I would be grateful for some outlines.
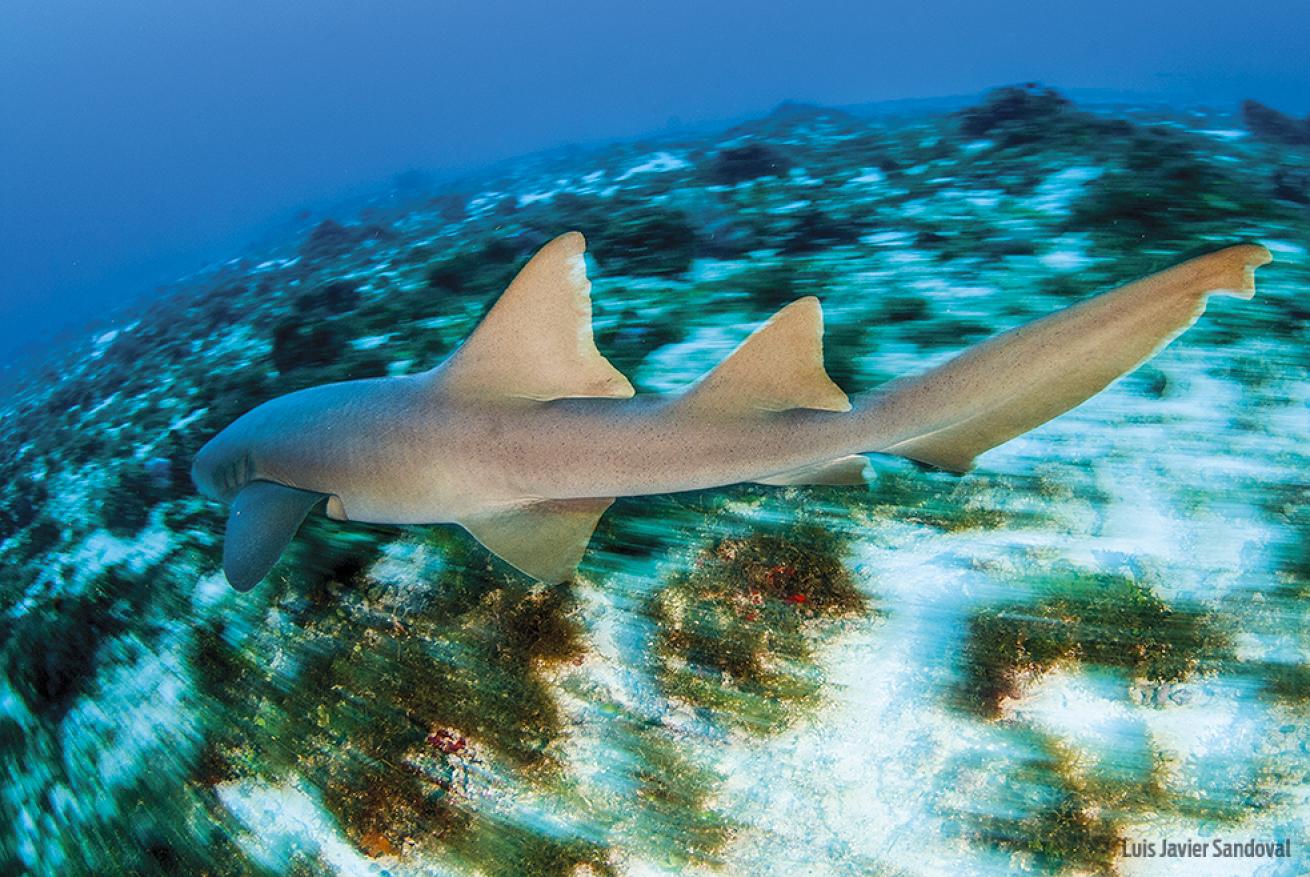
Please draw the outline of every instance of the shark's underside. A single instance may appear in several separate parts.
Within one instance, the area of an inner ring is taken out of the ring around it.
[[[1271,260],[1265,248],[1245,243],[1212,252],[974,345],[944,365],[849,399],[824,372],[821,307],[815,298],[800,299],[777,313],[716,368],[680,396],[635,397],[630,383],[596,350],[582,235],[569,232],[546,245],[523,269],[471,336],[444,364],[424,374],[329,384],[278,397],[239,418],[199,452],[192,474],[203,493],[231,504],[224,551],[225,575],[240,590],[251,588],[271,569],[306,515],[323,500],[332,518],[379,523],[460,523],[490,550],[525,573],[544,581],[560,581],[573,574],[599,518],[615,497],[692,490],[748,481],[783,484],[863,482],[866,452],[891,453],[962,473],[982,453],[1076,406],[1150,357],[1199,318],[1211,293],[1252,296],[1255,268]]]

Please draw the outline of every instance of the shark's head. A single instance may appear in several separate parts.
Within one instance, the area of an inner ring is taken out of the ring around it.
[[[223,561],[226,576],[235,589],[245,591],[255,586],[272,568],[308,513],[325,499],[324,495],[257,478],[251,445],[238,425],[234,423],[202,447],[193,462],[192,477],[201,494],[231,506],[225,534]]]
[[[254,467],[251,455],[230,437],[230,430],[225,430],[204,445],[195,457],[192,468],[192,478],[198,489],[206,497],[228,503],[232,502],[240,490],[254,477]]]

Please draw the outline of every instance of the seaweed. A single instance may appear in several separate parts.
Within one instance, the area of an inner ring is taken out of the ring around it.
[[[1241,113],[1244,124],[1255,136],[1273,143],[1294,146],[1303,146],[1310,145],[1310,118],[1299,119],[1269,107],[1257,101],[1248,99],[1242,103]]]
[[[815,702],[821,678],[814,663],[807,621],[834,621],[859,616],[868,610],[867,602],[842,561],[845,539],[812,523],[790,527],[722,538],[696,556],[689,571],[676,574],[653,599],[650,611],[658,630],[655,643],[662,687],[670,695],[717,712],[729,721],[756,730],[770,730],[783,725],[796,715],[796,708]]]
[[[428,269],[427,281],[430,288],[456,294],[469,294],[494,298],[504,290],[520,268],[527,249],[524,244],[501,236],[492,236],[475,247],[457,250],[444,257]]]
[[[358,241],[356,234],[331,218],[323,220],[314,228],[301,245],[300,254],[306,261],[315,261],[336,258],[349,253],[356,245]]]
[[[990,793],[1001,800],[996,813],[976,811],[956,815],[966,826],[966,836],[974,843],[1024,855],[1043,873],[1056,873],[1073,870],[1089,873],[1113,873],[1121,848],[1123,829],[1114,797],[1106,795],[1077,770],[1071,754],[1045,736],[1029,731],[1018,736],[1025,749],[1017,764],[1007,770],[1000,786]]]
[[[294,307],[302,319],[308,320],[340,315],[349,312],[359,305],[361,296],[356,285],[347,281],[338,281],[327,282],[314,291],[300,296],[295,300]]]
[[[460,789],[468,772],[492,757],[529,774],[551,770],[550,746],[563,729],[559,712],[540,673],[543,667],[574,659],[581,648],[569,593],[564,588],[546,589],[500,578],[483,565],[455,563],[420,603],[378,610],[345,585],[364,586],[356,567],[318,576],[326,593],[293,599],[289,607],[299,629],[296,637],[276,645],[299,670],[295,680],[279,680],[246,656],[252,646],[229,643],[223,626],[212,626],[198,635],[192,659],[201,688],[226,707],[220,713],[246,717],[230,724],[216,736],[218,760],[209,773],[225,778],[252,771],[272,779],[284,770],[304,773],[324,790],[324,804],[361,851],[373,856],[399,854],[410,845],[465,844],[467,833],[491,831]]]
[[[281,375],[301,369],[328,366],[335,362],[346,340],[343,331],[337,324],[326,322],[307,324],[296,316],[284,320],[275,327],[272,338],[272,354],[274,366]]]
[[[765,177],[784,176],[792,166],[791,160],[776,148],[763,143],[749,143],[744,145],[720,150],[714,157],[707,169],[707,177],[714,184],[731,186]]]
[[[611,221],[602,226],[599,233],[592,236],[591,251],[608,275],[675,277],[685,273],[690,267],[697,248],[696,233],[685,214],[677,211],[641,212],[628,221]]]
[[[785,234],[780,252],[788,256],[805,255],[823,251],[833,247],[854,245],[865,231],[860,224],[835,217],[829,213],[817,208],[811,207],[798,213],[794,222]]]
[[[340,259],[351,254],[362,245],[390,238],[391,234],[386,228],[373,224],[361,224],[344,225],[330,218],[321,221],[308,235],[299,248],[299,254],[308,267],[317,267],[323,263]]]
[[[104,492],[100,508],[103,521],[111,533],[121,537],[132,537],[148,523],[152,509],[170,496],[171,491],[148,473],[140,462],[130,459],[119,471],[116,483]]]
[[[955,704],[988,719],[1001,716],[1004,702],[1018,696],[1024,683],[1063,663],[1095,665],[1124,671],[1133,678],[1159,682],[1178,682],[1200,673],[1214,672],[1233,656],[1229,636],[1211,612],[1197,606],[1165,603],[1148,586],[1117,574],[1068,572],[1044,583],[1045,595],[1035,603],[1020,603],[977,610],[969,617],[963,655],[963,676],[956,691]]]
[[[960,114],[960,132],[971,139],[998,135],[1005,146],[1014,146],[1039,140],[1051,122],[1061,118],[1071,110],[1071,102],[1053,90],[1031,83],[1021,86],[1010,86],[991,91],[981,105],[965,109]]]
[[[108,639],[126,630],[138,617],[145,600],[145,589],[139,579],[122,568],[110,566],[76,595],[58,595],[21,619],[5,642],[0,657],[5,669],[5,677],[33,712],[54,724],[61,721],[75,702],[90,686],[96,675],[98,649]]]

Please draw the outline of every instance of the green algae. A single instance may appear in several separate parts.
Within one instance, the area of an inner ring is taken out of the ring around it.
[[[614,877],[618,873],[608,860],[608,850],[602,845],[580,838],[559,838],[545,835],[514,823],[487,820],[482,830],[452,843],[452,854],[490,877],[591,877]]]
[[[479,297],[498,295],[513,278],[525,250],[524,246],[507,237],[498,236],[455,250],[428,267],[427,284],[429,288],[455,294],[467,294]]]
[[[692,867],[714,867],[721,864],[719,856],[739,825],[717,810],[715,798],[723,777],[702,763],[704,753],[694,739],[681,737],[659,723],[642,719],[612,704],[609,710],[617,719],[605,733],[625,759],[625,773],[632,783],[630,793],[624,796],[603,820],[611,824],[613,833],[624,838],[628,846],[644,853],[649,859],[680,870]]]
[[[592,837],[604,837],[617,850],[678,870],[720,867],[724,849],[742,825],[722,812],[717,799],[724,777],[712,764],[713,752],[698,735],[680,731],[667,722],[646,716],[610,699],[608,693],[580,675],[565,682],[565,688],[584,705],[579,719],[596,734],[601,750],[588,752],[585,758],[600,758],[607,768],[597,783],[581,784],[563,777],[555,789],[564,811],[573,815]]]
[[[1089,757],[1069,744],[1025,724],[1010,723],[1003,757],[1010,760],[1000,779],[967,806],[950,813],[971,843],[1016,854],[1012,865],[1018,870],[1042,873],[1117,873],[1128,824],[1163,815],[1219,826],[1240,826],[1255,813],[1266,812],[1279,803],[1278,788],[1286,788],[1295,779],[1269,764],[1240,779],[1225,777],[1218,783],[1182,782],[1176,761],[1148,743],[1132,765],[1115,765]]]
[[[1073,870],[1112,874],[1119,851],[1122,826],[1113,796],[1109,796],[1082,772],[1074,755],[1051,738],[1034,731],[1016,732],[1014,742],[1020,750],[1016,763],[1010,765],[998,786],[987,791],[998,805],[990,811],[972,810],[955,814],[971,842],[1016,854],[1016,870],[1058,873]]]
[[[677,211],[661,211],[645,210],[626,221],[600,223],[589,239],[589,248],[605,273],[636,276],[677,277],[689,269],[695,255],[697,242],[696,233],[685,214]]]
[[[713,865],[718,863],[718,854],[731,838],[734,824],[714,809],[712,796],[722,778],[689,760],[679,745],[657,729],[647,726],[640,729],[624,743],[636,768],[633,775],[637,783],[637,802],[644,816],[643,823],[649,826],[650,834],[633,840],[653,858],[682,868],[694,865]]]
[[[773,730],[787,723],[801,707],[817,701],[823,677],[814,661],[810,622],[834,621],[861,616],[869,606],[842,560],[847,541],[841,536],[812,523],[721,538],[694,558],[690,570],[676,574],[652,600],[651,613],[657,626],[656,644],[661,685],[670,696],[707,708],[733,722],[758,731]]]
[[[141,578],[120,567],[110,567],[92,580],[78,594],[57,594],[29,613],[0,647],[0,660],[5,670],[4,677],[25,702],[30,710],[56,724],[61,721],[73,704],[93,684],[98,666],[98,651],[104,643],[138,623],[148,595]]]
[[[1229,635],[1209,610],[1185,603],[1169,605],[1144,584],[1118,575],[1069,573],[1043,585],[1044,595],[1035,602],[982,608],[969,616],[963,652],[963,675],[956,693],[957,705],[985,717],[999,717],[1004,702],[1017,696],[1026,682],[1062,664],[1081,664],[1117,669],[1136,679],[1170,683],[1220,669],[1232,657]]]
[[[482,219],[468,219],[473,182],[446,198],[389,260],[366,225],[341,225],[305,243],[312,262],[249,277],[250,264],[212,279],[194,304],[169,303],[112,343],[103,357],[45,377],[53,389],[38,413],[5,418],[6,446],[36,448],[7,469],[0,506],[0,575],[16,583],[73,576],[75,564],[50,553],[75,549],[100,524],[129,542],[165,496],[164,522],[178,539],[167,563],[203,575],[217,569],[221,518],[212,504],[176,498],[191,491],[186,465],[197,446],[243,411],[285,389],[376,372],[387,361],[409,370],[434,364],[462,338],[535,242],[573,225],[589,234],[599,273],[619,275],[612,288],[595,293],[599,346],[630,374],[658,347],[685,339],[689,315],[701,325],[757,321],[801,294],[822,293],[828,306],[828,370],[852,391],[869,387],[881,364],[870,352],[953,348],[985,325],[916,290],[915,275],[1004,288],[978,311],[1018,319],[1167,263],[1176,248],[1217,241],[1240,218],[1243,232],[1301,240],[1304,220],[1261,200],[1279,183],[1242,143],[1217,145],[1195,136],[1144,133],[1151,123],[1099,119],[1037,94],[1035,100],[992,100],[985,131],[957,131],[965,117],[919,123],[900,133],[848,119],[857,136],[808,139],[774,119],[777,155],[822,184],[809,189],[757,166],[726,193],[634,177],[615,197],[588,194],[525,210],[505,196]],[[313,520],[263,591],[220,603],[194,634],[208,740],[195,765],[194,788],[250,777],[308,776],[348,836],[372,856],[407,855],[423,844],[474,869],[512,873],[608,872],[630,850],[659,862],[711,865],[734,828],[712,812],[717,778],[704,768],[705,739],[627,715],[607,740],[631,756],[632,793],[589,811],[583,795],[565,798],[601,826],[575,836],[490,818],[459,795],[483,764],[498,771],[495,786],[563,794],[561,747],[574,732],[546,680],[580,654],[561,629],[574,614],[570,595],[557,607],[460,540],[435,537],[445,562],[394,594],[363,574],[397,534]],[[1014,824],[993,826],[1011,850],[1038,857],[1044,868],[1101,869],[1103,844],[1127,814],[1167,813],[1225,821],[1271,806],[1289,779],[1265,774],[1196,791],[1169,787],[1136,756],[1126,777],[1055,752],[1029,778],[1048,790]],[[1120,676],[1205,672],[1212,627],[1169,646],[1196,658],[1180,661],[1156,648],[1172,634],[1159,607],[1138,609],[1144,653],[1106,637],[1086,600],[1054,594],[980,609],[979,651],[1002,689],[1060,664],[1107,667]],[[1006,527],[1051,528],[1047,510],[1030,511],[1007,497],[1031,494],[1055,509],[1093,489],[1066,472],[1030,479],[955,477],[890,468],[868,494],[849,490],[851,505],[872,502],[872,516],[948,534],[987,534]],[[727,618],[723,658],[714,655],[715,615],[701,638],[696,696],[676,698],[726,716],[808,709],[823,678],[813,645],[831,622],[825,615],[800,622],[810,652],[795,646],[790,615],[762,640]],[[584,573],[641,572],[680,545],[723,541],[715,523],[735,503],[758,509],[770,491],[747,486],[688,497],[620,501],[602,523]],[[1303,331],[1295,267],[1270,265],[1260,307],[1232,309],[1199,325],[1187,345],[1227,344],[1210,375],[1262,393],[1239,430],[1262,428],[1259,409],[1278,393],[1266,347],[1239,346],[1245,336]],[[167,830],[171,813],[230,827],[231,817],[143,786],[126,802],[149,827],[86,866],[86,872],[246,873],[232,848],[203,854],[211,835]],[[48,681],[33,685],[32,662],[13,676],[41,708],[33,721],[44,726],[94,691],[114,640],[87,619],[95,599],[50,621],[51,607],[0,622],[5,643],[84,642],[69,627],[91,625],[89,648],[53,649]],[[1304,646],[1305,530],[1292,510],[1300,496],[1269,517],[1288,537],[1275,546],[1263,627]],[[57,521],[40,512],[51,496],[35,476],[116,459],[108,503]],[[688,229],[670,229],[676,260],[624,266],[621,253],[600,245],[606,225],[626,234],[673,212]],[[276,375],[275,326],[297,318],[333,324],[334,355]],[[1221,670],[1258,681],[1278,714],[1306,703],[1303,664],[1222,662]],[[174,460],[171,487],[137,501],[133,454],[159,434],[168,435],[152,452]],[[1083,235],[1095,268],[1063,274],[1037,265],[1048,241],[1067,231]],[[770,710],[716,664],[781,675],[800,698]],[[1071,215],[1022,201],[1071,165],[1105,171],[1070,191]],[[1127,387],[1149,398],[1185,398],[1187,371],[1140,372]],[[108,618],[187,619],[185,602],[111,601]],[[954,215],[941,196],[960,186],[1002,191],[995,206],[971,218]],[[738,259],[751,257],[721,281],[683,279],[687,258]],[[332,281],[370,274],[350,312],[316,296]],[[189,593],[189,581],[151,572],[136,587]],[[0,749],[39,732],[16,722],[0,726]],[[900,231],[904,243],[845,245],[860,234]],[[881,169],[885,182],[842,188],[863,166]],[[353,350],[346,340],[389,334],[381,353]],[[879,278],[870,292],[832,281],[866,272]],[[307,849],[291,867],[320,874],[327,868]],[[723,150],[687,156],[705,176]],[[1168,253],[1142,246],[1144,226],[1168,242]],[[908,267],[904,287],[887,278],[893,255]],[[437,704],[431,688],[444,686],[464,707]],[[787,508],[805,508],[815,494],[787,492]],[[434,728],[407,714],[411,701],[430,713]],[[960,135],[992,141],[965,155]],[[795,212],[773,212],[802,197],[813,203]],[[1215,501],[1209,486],[1188,499],[1198,505]],[[191,410],[200,415],[171,433],[173,421]],[[526,183],[496,180],[496,192]]]
[[[323,803],[358,849],[373,857],[407,856],[425,848],[492,875],[614,874],[604,837],[627,832],[636,812],[645,827],[629,840],[665,861],[708,863],[727,838],[728,826],[707,804],[716,778],[687,759],[663,729],[621,716],[605,724],[604,735],[629,756],[634,797],[600,808],[590,795],[577,801],[596,829],[576,836],[537,832],[478,807],[469,785],[486,771],[507,771],[542,791],[568,795],[555,750],[565,723],[542,671],[578,660],[584,654],[569,590],[534,586],[504,573],[462,538],[434,536],[428,540],[444,549],[440,585],[396,604],[396,596],[361,597],[346,588],[368,588],[364,582],[328,584],[331,600],[286,602],[299,628],[299,654],[284,652],[286,640],[234,644],[233,632],[217,622],[198,632],[193,659],[202,688],[224,705],[217,713],[245,717],[213,730],[204,773],[210,784],[254,775],[269,780],[294,772],[321,789]],[[300,663],[295,679],[283,679],[267,666]]]
[[[1043,523],[1044,515],[1038,510],[1005,508],[1001,501],[1003,497],[1013,492],[1011,479],[974,476],[964,479],[940,471],[917,471],[912,467],[881,466],[873,483],[868,501],[875,514],[905,523],[930,527],[944,533],[957,533]]]
[[[323,803],[351,840],[368,855],[395,855],[408,848],[468,844],[464,835],[490,832],[467,793],[468,778],[492,764],[529,779],[549,775],[556,769],[551,747],[562,731],[562,719],[541,669],[579,657],[582,647],[568,589],[536,586],[490,572],[471,557],[458,558],[460,542],[453,542],[440,581],[415,602],[394,602],[383,592],[374,597],[357,568],[321,576],[317,592],[287,595],[280,610],[297,630],[293,639],[255,634],[263,642],[231,642],[228,628],[218,623],[198,632],[193,658],[200,686],[234,719],[214,731],[209,773],[216,778],[304,776],[323,791]],[[540,851],[525,836],[515,841],[531,861],[597,860],[591,851],[582,857]]]

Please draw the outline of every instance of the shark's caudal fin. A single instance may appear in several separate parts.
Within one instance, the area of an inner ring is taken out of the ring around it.
[[[434,386],[444,393],[492,397],[515,397],[543,401],[569,397],[631,397],[634,392],[630,382],[598,352],[593,337],[590,286],[585,267],[585,241],[581,233],[569,232],[544,245],[518,274],[472,334],[443,365],[429,373]]]
[[[903,436],[878,450],[959,472],[968,471],[977,455],[1025,432],[1074,407],[1141,364],[1193,324],[1204,311],[1208,295],[1219,293],[1249,298],[1254,294],[1254,270],[1272,259],[1265,247],[1243,244],[1210,253],[1086,301],[983,342],[934,370],[888,384],[862,412],[879,434]]]
[[[309,512],[325,498],[324,494],[309,492],[265,481],[253,481],[240,490],[232,504],[225,534],[223,557],[224,572],[230,584],[238,591],[249,591],[271,570]]]

